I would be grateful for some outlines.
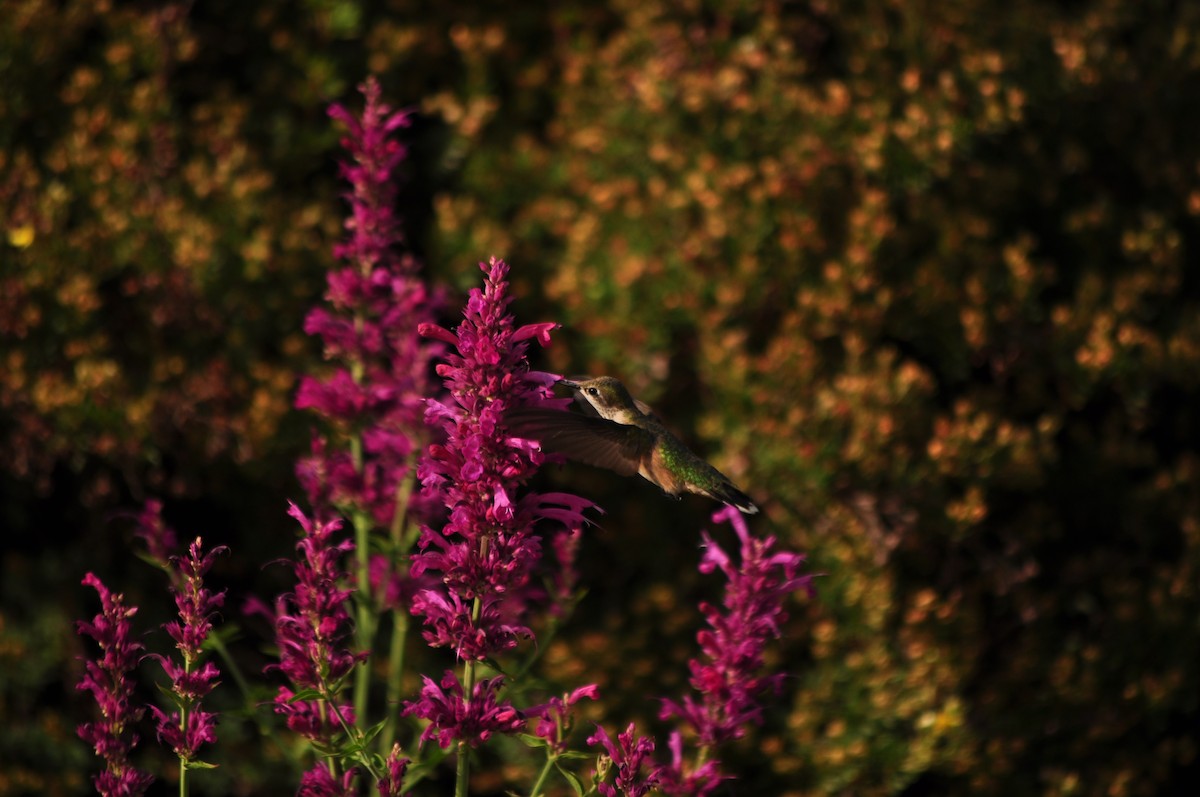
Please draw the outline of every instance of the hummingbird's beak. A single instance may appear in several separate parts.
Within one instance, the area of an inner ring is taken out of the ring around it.
[[[571,389],[579,389],[580,387],[579,383],[571,380],[565,379],[561,379],[558,384],[565,386]]]

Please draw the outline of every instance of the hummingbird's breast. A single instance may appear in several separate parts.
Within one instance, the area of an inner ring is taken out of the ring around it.
[[[677,495],[687,490],[689,461],[693,457],[684,444],[664,429],[660,431],[657,443],[641,463],[640,474],[668,494]]]

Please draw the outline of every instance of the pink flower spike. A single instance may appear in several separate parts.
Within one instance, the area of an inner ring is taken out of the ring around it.
[[[605,797],[615,797],[619,794],[628,797],[642,797],[657,787],[658,779],[656,771],[642,776],[643,766],[655,749],[654,739],[646,737],[636,737],[635,726],[631,723],[615,742],[601,726],[597,725],[595,734],[588,738],[587,743],[593,746],[602,746],[605,750],[611,766],[617,768],[613,784],[601,783],[597,786],[599,793]]]
[[[452,333],[432,324],[421,326],[421,333],[455,345],[437,369],[454,401],[427,403],[425,418],[445,433],[446,443],[430,445],[418,467],[424,500],[440,502],[448,511],[448,521],[440,528],[425,527],[411,569],[416,575],[439,574],[445,591],[430,589],[415,598],[412,611],[424,619],[426,640],[435,646],[450,645],[459,658],[477,660],[510,648],[531,634],[524,616],[542,546],[534,524],[548,519],[573,528],[585,524],[582,513],[592,503],[566,494],[516,496],[541,463],[543,457],[531,444],[509,435],[503,420],[507,408],[550,399],[552,379],[530,379],[525,340],[548,335],[557,324],[538,324],[516,329],[510,314],[506,263],[494,258],[480,267],[487,273],[483,288],[471,290],[462,322]],[[474,618],[467,609],[478,596],[483,610]]]
[[[697,734],[701,746],[708,748],[742,736],[748,724],[762,722],[764,695],[778,689],[783,674],[763,674],[764,652],[768,641],[778,637],[786,615],[782,605],[794,591],[810,588],[812,575],[796,575],[805,558],[800,554],[774,550],[775,538],[757,539],[750,534],[741,513],[730,507],[718,511],[713,518],[731,522],[741,542],[740,561],[736,566],[731,558],[707,533],[703,534],[705,551],[699,568],[703,573],[722,572],[728,580],[722,607],[700,604],[709,627],[696,635],[703,655],[690,661],[691,683],[696,695],[687,695],[681,702],[663,701],[660,719],[679,718]]]
[[[473,747],[485,742],[496,732],[509,734],[517,732],[525,721],[510,703],[496,699],[503,680],[502,676],[482,680],[475,684],[470,697],[464,698],[463,688],[452,671],[446,671],[440,685],[424,675],[420,699],[405,703],[404,714],[430,720],[430,724],[421,735],[421,743],[433,738],[443,748],[447,748],[456,740],[465,741]]]
[[[143,540],[147,547],[147,554],[155,563],[164,568],[168,567],[170,557],[177,547],[175,532],[166,525],[162,517],[162,502],[154,499],[146,501],[142,511],[135,516],[136,529],[134,534]]]
[[[152,776],[133,767],[128,758],[140,740],[132,728],[143,717],[144,709],[134,699],[134,684],[131,674],[136,669],[142,645],[132,640],[132,618],[138,611],[136,607],[125,607],[123,595],[110,592],[96,575],[89,572],[82,582],[99,592],[103,611],[91,620],[77,622],[78,634],[92,638],[99,646],[101,655],[98,659],[85,661],[85,672],[76,689],[90,692],[97,704],[100,716],[97,721],[80,725],[76,732],[105,761],[105,770],[93,776],[93,783],[99,793],[107,795],[142,795],[153,781]]]
[[[410,760],[406,757],[402,756],[399,744],[395,744],[385,762],[385,770],[377,784],[377,791],[381,797],[401,797],[404,791],[403,786],[403,778]]]
[[[697,768],[690,769],[684,758],[682,734],[673,730],[668,741],[668,747],[671,753],[671,759],[669,763],[659,768],[656,772],[659,778],[659,788],[663,793],[672,797],[706,797],[714,792],[723,781],[729,780],[733,777],[722,773],[718,761],[711,759],[707,760]]]
[[[433,393],[428,364],[443,351],[444,341],[421,339],[416,330],[432,322],[440,306],[440,295],[428,288],[418,274],[419,264],[405,249],[402,223],[395,210],[397,191],[395,173],[405,156],[405,148],[392,135],[409,122],[409,114],[383,104],[378,82],[371,77],[361,87],[365,102],[361,115],[335,104],[328,115],[347,127],[342,142],[348,158],[338,165],[347,183],[348,216],[344,224],[345,236],[334,248],[334,257],[342,262],[328,274],[324,305],[312,308],[304,323],[305,332],[321,339],[324,356],[335,364],[330,370],[302,377],[295,399],[296,408],[311,409],[331,431],[313,440],[311,454],[297,463],[297,474],[318,517],[363,513],[381,527],[389,527],[398,509],[399,485],[411,475],[411,453],[428,443],[428,431],[422,419],[424,397]],[[426,508],[418,502],[403,508],[420,522]],[[351,456],[351,434],[363,441],[362,456]]]
[[[572,722],[570,707],[583,698],[598,699],[599,694],[598,685],[592,684],[576,689],[561,697],[553,697],[545,704],[526,709],[527,716],[540,718],[534,729],[534,734],[545,740],[554,752],[561,753],[567,749],[567,738],[570,733]]]

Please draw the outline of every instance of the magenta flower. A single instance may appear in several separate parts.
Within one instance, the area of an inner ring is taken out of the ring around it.
[[[717,744],[741,737],[749,723],[761,724],[764,694],[779,691],[785,673],[763,674],[763,651],[768,640],[779,637],[785,617],[783,601],[797,589],[811,590],[812,575],[797,575],[805,556],[788,552],[772,552],[776,538],[756,539],[750,535],[741,512],[729,506],[714,514],[713,521],[730,521],[741,542],[741,561],[738,567],[707,533],[703,535],[705,550],[699,569],[707,574],[719,568],[728,578],[722,609],[703,602],[700,607],[710,627],[696,635],[705,657],[690,660],[691,684],[698,696],[686,696],[681,703],[665,700],[659,717],[680,719],[696,737],[701,751],[695,762],[687,762],[683,754],[683,735],[677,730],[670,735],[671,761],[655,771],[659,787],[664,794],[697,797],[711,794],[722,781],[730,778],[709,755]]]
[[[479,660],[494,652],[508,649],[515,646],[517,637],[532,638],[532,633],[527,627],[506,622],[502,612],[503,605],[500,598],[492,595],[481,601],[478,617],[472,618],[471,606],[455,593],[446,594],[429,588],[415,598],[412,607],[413,614],[425,617],[428,628],[425,633],[426,640],[434,647],[453,647],[461,658]]]
[[[577,563],[577,557],[582,538],[582,531],[578,529],[566,529],[558,532],[552,537],[551,546],[555,561],[551,574],[550,594],[551,604],[550,610],[555,617],[561,619],[566,615],[569,605],[575,597],[579,578]]]
[[[210,569],[216,555],[228,549],[221,545],[204,555],[201,538],[197,538],[189,547],[187,557],[170,557],[173,588],[180,619],[164,625],[182,656],[182,665],[156,654],[149,657],[158,661],[171,681],[171,692],[178,708],[169,714],[152,705],[150,710],[156,719],[158,738],[175,752],[185,763],[194,760],[201,744],[215,742],[215,715],[200,709],[200,702],[218,683],[219,669],[211,662],[200,663],[204,655],[203,646],[212,628],[211,616],[224,602],[224,592],[214,593],[204,587],[204,575]],[[171,531],[162,524],[159,512],[142,515],[150,524],[142,527],[149,530],[143,535],[148,541]]]
[[[135,535],[145,542],[149,559],[164,569],[170,569],[170,561],[177,548],[176,536],[174,530],[167,526],[162,517],[162,506],[161,501],[151,499],[146,502],[141,512],[134,516],[135,528]]]
[[[545,345],[555,324],[545,323],[515,328],[508,307],[507,264],[493,258],[483,269],[488,274],[484,289],[471,291],[463,321],[454,332],[432,325],[422,325],[421,333],[451,345],[454,349],[436,370],[445,380],[454,403],[428,401],[427,421],[444,429],[447,443],[431,445],[418,470],[426,495],[440,500],[450,513],[443,529],[424,528],[413,563],[412,574],[437,573],[442,589],[427,589],[414,599],[413,612],[425,618],[425,637],[431,645],[451,647],[460,659],[476,660],[513,648],[520,638],[532,636],[524,621],[526,589],[542,553],[533,525],[544,517],[577,529],[585,522],[582,513],[592,503],[564,493],[516,496],[521,486],[536,470],[543,458],[533,443],[508,436],[501,420],[507,407],[534,402],[565,402],[550,397],[555,376],[530,370],[525,357],[526,341],[536,338]],[[472,612],[475,599],[480,600],[480,610]]]
[[[400,746],[395,744],[385,762],[385,770],[377,783],[377,789],[380,797],[401,797],[404,791],[403,786],[403,779],[410,760],[402,755]]]
[[[656,747],[652,738],[636,737],[635,726],[631,723],[624,732],[619,734],[615,743],[604,729],[597,724],[595,734],[588,738],[587,743],[592,746],[601,745],[607,753],[602,757],[598,773],[597,789],[603,797],[641,797],[658,786],[658,776],[655,771],[643,776],[642,771]],[[613,783],[606,782],[608,772],[615,767]]]
[[[551,751],[556,754],[561,754],[567,750],[567,741],[573,722],[571,707],[583,698],[598,699],[599,695],[598,685],[592,684],[576,689],[561,697],[552,697],[547,703],[527,709],[524,714],[529,718],[537,717],[538,721],[533,733],[546,741]]]
[[[181,759],[186,762],[195,761],[197,751],[201,745],[216,742],[215,715],[197,708],[190,709],[187,714],[186,729],[181,728],[180,712],[176,711],[169,715],[155,706],[150,706],[150,710],[156,719],[158,739],[169,748]]]
[[[85,661],[85,674],[76,688],[91,692],[99,708],[101,717],[99,721],[80,725],[77,732],[105,762],[105,771],[93,776],[93,783],[98,792],[106,797],[128,797],[143,794],[153,780],[152,776],[133,767],[128,757],[140,740],[131,728],[143,715],[144,709],[133,701],[134,684],[129,674],[137,667],[142,644],[132,641],[131,619],[137,612],[137,607],[126,607],[122,595],[110,592],[94,574],[89,572],[81,582],[96,589],[102,602],[102,612],[89,621],[77,622],[78,633],[92,638],[100,646],[100,659]]]
[[[355,712],[348,703],[338,702],[334,705],[321,701],[294,700],[296,693],[286,687],[280,687],[275,698],[275,713],[285,716],[285,721],[289,730],[313,742],[325,742],[331,737],[334,727],[341,724],[336,719],[338,715],[349,725],[353,725],[356,720]]]
[[[442,348],[417,336],[418,324],[431,321],[440,302],[417,275],[419,263],[399,250],[405,239],[394,208],[396,196],[394,173],[405,156],[405,148],[392,137],[396,130],[409,124],[408,112],[396,112],[381,102],[379,84],[371,77],[361,88],[366,100],[361,119],[336,104],[328,112],[349,130],[342,143],[352,158],[340,171],[351,187],[346,196],[352,212],[345,225],[349,237],[335,248],[334,255],[346,265],[328,275],[325,306],[310,311],[304,331],[323,340],[325,357],[342,364],[326,377],[303,377],[296,398],[296,407],[316,410],[340,438],[359,437],[359,450],[315,438],[311,455],[298,463],[297,474],[320,518],[339,508],[363,510],[379,526],[389,527],[397,510],[397,487],[409,471],[412,454],[424,444],[423,397],[432,393],[429,364]]]
[[[421,744],[432,738],[443,748],[447,748],[456,740],[475,746],[486,741],[495,733],[516,733],[524,724],[524,718],[509,702],[497,700],[497,694],[503,682],[503,677],[481,680],[475,684],[469,699],[464,699],[464,690],[453,671],[446,671],[440,685],[427,676],[422,676],[423,682],[420,699],[407,705],[404,713],[431,721],[421,735]]]
[[[723,781],[731,780],[732,776],[726,774],[721,771],[719,761],[710,758],[697,765],[693,765],[685,760],[684,755],[682,734],[678,731],[674,731],[669,735],[668,746],[672,756],[669,763],[658,768],[655,773],[658,780],[657,786],[664,794],[679,797],[706,797],[714,792]]]
[[[797,575],[805,556],[788,552],[772,552],[776,538],[756,539],[750,535],[741,513],[726,507],[713,515],[714,522],[730,521],[741,542],[741,563],[736,568],[726,553],[705,533],[703,537],[705,552],[699,569],[706,574],[720,568],[728,578],[723,609],[702,602],[701,608],[710,627],[696,636],[706,659],[691,659],[691,684],[700,697],[685,696],[682,704],[664,700],[660,718],[680,718],[696,732],[702,747],[710,747],[743,736],[747,723],[761,724],[763,693],[779,690],[784,674],[762,675],[764,649],[768,640],[779,637],[786,615],[781,604],[791,593],[802,588],[811,590],[812,575]]]
[[[333,541],[342,523],[337,520],[323,523],[311,521],[293,504],[288,511],[301,525],[305,535],[296,546],[300,554],[295,564],[297,584],[294,592],[281,598],[275,616],[277,641],[280,649],[280,664],[268,668],[279,668],[297,689],[316,689],[331,699],[311,705],[309,701],[292,701],[295,692],[282,686],[275,700],[275,711],[287,717],[288,726],[311,739],[325,739],[344,723],[353,724],[353,712],[331,698],[355,664],[365,659],[366,653],[351,653],[346,644],[352,630],[347,605],[351,591],[338,586],[345,577],[340,565],[341,556],[354,548],[349,540]]]
[[[418,552],[412,558],[412,576],[438,578],[434,585],[415,595],[412,612],[424,619],[424,637],[434,647],[448,647],[468,665],[515,647],[522,638],[532,638],[527,616],[532,592],[532,576],[541,559],[540,538],[533,528],[543,518],[578,530],[585,521],[582,512],[593,504],[576,496],[561,493],[517,496],[522,486],[543,460],[534,442],[509,436],[502,421],[508,407],[532,403],[566,403],[551,396],[555,376],[530,370],[525,355],[528,340],[536,339],[545,346],[556,324],[547,323],[516,327],[508,308],[507,264],[494,258],[481,266],[487,275],[484,288],[471,290],[463,321],[453,332],[431,324],[422,325],[420,333],[453,347],[436,371],[446,380],[452,402],[427,401],[426,421],[445,432],[445,444],[432,444],[417,470],[426,496],[449,510],[443,528],[423,527]],[[444,748],[455,739],[473,745],[485,740],[494,732],[513,733],[523,724],[517,710],[495,698],[502,679],[476,683],[468,696],[451,672],[439,686],[428,678],[418,700],[406,703],[405,713],[431,720],[422,738],[436,738]]]
[[[164,628],[175,641],[177,649],[182,653],[185,661],[190,664],[197,663],[202,655],[202,647],[212,629],[211,617],[224,603],[225,592],[214,593],[204,587],[204,575],[211,567],[216,556],[228,550],[227,546],[219,546],[204,554],[201,539],[197,538],[189,547],[187,557],[172,557],[171,561],[177,569],[177,585],[175,589],[175,598],[181,622],[169,622]]]
[[[357,773],[353,767],[339,777],[334,774],[326,764],[319,763],[302,775],[301,780],[297,793],[297,797],[358,797],[358,791],[353,783]]]
[[[372,593],[383,610],[409,612],[415,596],[436,585],[437,580],[427,575],[419,577],[413,576],[407,571],[407,561],[394,561],[389,557],[381,555],[371,556],[369,567],[369,581]]]

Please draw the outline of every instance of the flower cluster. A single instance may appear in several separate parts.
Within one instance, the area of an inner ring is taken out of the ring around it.
[[[303,774],[297,792],[297,797],[357,797],[358,791],[355,787],[354,783],[357,773],[355,769],[350,769],[340,775],[335,774],[329,767],[322,764],[318,764]]]
[[[720,762],[714,759],[706,759],[697,765],[687,762],[684,755],[684,736],[678,731],[673,731],[669,736],[668,745],[671,755],[670,762],[656,769],[655,776],[659,790],[673,797],[706,797],[718,788],[723,781],[732,779],[732,776],[725,774],[720,767]]]
[[[396,743],[385,760],[384,771],[377,783],[377,789],[380,797],[400,797],[403,793],[403,778],[410,760],[402,755],[400,746]]]
[[[182,665],[162,656],[152,655],[161,665],[171,681],[171,690],[177,709],[169,714],[152,705],[150,709],[156,718],[158,738],[173,750],[185,764],[194,760],[201,744],[215,742],[215,715],[200,708],[200,702],[217,685],[218,669],[211,661],[201,664],[204,644],[212,628],[211,616],[224,602],[224,592],[214,594],[204,586],[204,575],[210,568],[216,555],[228,549],[221,545],[204,554],[201,539],[197,538],[189,547],[187,557],[171,557],[175,575],[174,593],[180,619],[167,624],[165,628],[183,657]]]
[[[525,723],[519,712],[508,703],[496,699],[504,677],[481,680],[474,685],[469,699],[465,699],[463,688],[453,671],[446,671],[440,685],[424,675],[420,699],[411,703],[407,713],[431,721],[420,736],[422,744],[433,737],[442,748],[447,748],[456,740],[464,741],[473,746],[485,742],[495,733],[516,733]]]
[[[162,502],[154,499],[146,501],[141,512],[132,517],[135,525],[134,534],[146,544],[147,557],[158,566],[169,571],[171,566],[171,560],[177,548],[176,534],[173,529],[166,524],[162,516]]]
[[[694,732],[703,750],[742,736],[748,723],[761,723],[763,693],[780,689],[784,674],[761,675],[765,643],[779,636],[786,617],[782,602],[797,589],[811,590],[812,576],[797,574],[806,557],[801,554],[775,550],[775,537],[759,539],[750,535],[741,512],[728,506],[713,515],[714,522],[730,521],[740,541],[740,565],[735,566],[729,556],[705,533],[701,571],[707,573],[720,569],[728,579],[722,609],[702,602],[701,607],[709,627],[696,636],[705,657],[691,660],[691,684],[699,697],[686,696],[681,703],[665,701],[660,715],[662,719],[679,718]],[[671,740],[674,761],[660,772],[666,794],[697,794],[714,787],[720,776],[711,760],[696,771],[686,772],[681,752],[682,738],[676,733]]]
[[[352,187],[346,195],[352,211],[345,224],[349,236],[333,253],[345,266],[329,273],[325,307],[314,308],[305,321],[305,332],[322,338],[325,357],[344,364],[325,378],[303,377],[296,398],[296,407],[313,409],[344,437],[361,437],[361,449],[344,448],[316,438],[311,455],[299,462],[298,475],[319,515],[335,508],[353,507],[368,514],[378,526],[389,527],[397,511],[397,491],[423,441],[412,436],[423,431],[422,398],[431,392],[428,365],[441,348],[421,340],[416,333],[419,324],[431,320],[440,301],[417,275],[418,263],[398,250],[404,238],[394,207],[397,190],[392,175],[405,156],[405,148],[391,136],[410,121],[407,113],[394,111],[380,101],[380,88],[373,78],[364,84],[365,107],[360,119],[336,104],[329,113],[350,131],[342,142],[353,162],[340,164],[342,174]]]
[[[585,697],[594,700],[598,699],[599,691],[595,683],[578,688],[561,697],[554,696],[545,704],[527,709],[525,713],[530,718],[538,718],[533,734],[544,740],[553,754],[560,755],[568,750],[566,740],[570,733],[573,719],[571,707]]]
[[[342,524],[337,520],[321,523],[309,519],[293,504],[288,511],[302,526],[305,535],[296,546],[300,554],[295,563],[297,585],[294,592],[279,599],[275,620],[281,662],[268,668],[281,670],[297,690],[316,690],[326,698],[320,701],[294,700],[297,691],[281,686],[275,699],[275,711],[284,716],[290,729],[313,741],[327,741],[335,730],[354,723],[353,710],[335,699],[338,687],[351,670],[366,655],[351,653],[345,643],[351,632],[351,621],[346,605],[351,591],[338,586],[345,576],[339,564],[342,556],[354,546],[349,540],[333,541]]]
[[[103,609],[91,622],[81,621],[77,623],[78,632],[93,639],[101,647],[100,659],[86,661],[85,674],[76,688],[91,692],[99,708],[101,717],[100,721],[82,724],[78,729],[79,736],[93,747],[96,754],[105,761],[106,769],[92,778],[100,795],[122,797],[143,794],[153,780],[149,774],[139,771],[130,763],[129,755],[140,739],[131,727],[143,716],[144,710],[133,702],[133,683],[129,675],[137,665],[142,645],[131,640],[131,619],[137,612],[136,607],[125,607],[122,595],[110,592],[95,574],[87,573],[82,583],[98,591]]]
[[[641,797],[657,787],[659,778],[656,770],[644,775],[642,771],[654,752],[655,744],[652,738],[636,737],[634,724],[630,724],[625,731],[619,734],[615,743],[602,727],[597,726],[595,734],[588,738],[587,743],[592,746],[601,745],[607,753],[601,757],[601,764],[597,773],[597,790],[604,797]],[[615,767],[613,783],[606,782],[608,772]]]
[[[507,435],[502,418],[507,408],[529,403],[565,401],[550,398],[555,376],[530,370],[525,358],[526,342],[535,338],[545,346],[556,324],[546,323],[515,328],[508,306],[507,264],[494,258],[481,267],[487,275],[484,288],[471,291],[462,323],[453,332],[430,324],[421,327],[421,333],[453,347],[437,371],[445,380],[453,401],[428,401],[427,421],[445,431],[446,443],[431,445],[418,470],[425,494],[442,502],[450,514],[443,528],[424,527],[412,568],[413,575],[436,574],[441,583],[416,595],[412,611],[425,619],[424,637],[431,645],[450,647],[461,660],[474,661],[514,648],[520,638],[532,636],[525,623],[527,588],[542,551],[533,524],[545,517],[577,529],[585,523],[582,513],[592,503],[568,494],[528,494],[517,500],[515,491],[534,473],[543,458],[534,443]],[[448,712],[445,707],[456,700],[471,703],[491,696],[496,684],[481,692],[450,685],[444,678],[441,687],[428,679],[419,700],[408,705],[408,712],[435,721],[427,735],[438,735],[439,742],[453,738],[481,739],[490,730],[510,731],[520,725],[502,711],[485,713],[482,706],[466,706]],[[466,727],[460,718],[486,716],[484,725]]]
[[[579,574],[577,559],[582,537],[582,530],[577,528],[561,530],[551,538],[551,548],[554,558],[554,562],[550,586],[551,612],[555,618],[562,619],[577,592]]]

